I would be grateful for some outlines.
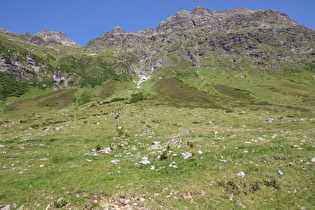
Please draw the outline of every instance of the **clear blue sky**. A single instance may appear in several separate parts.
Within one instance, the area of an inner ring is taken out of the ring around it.
[[[0,28],[17,33],[23,33],[25,32],[36,33],[43,30],[60,31],[67,35],[71,39],[81,45],[85,45],[89,41],[97,37],[105,32],[111,31],[115,26],[120,26],[125,30],[134,32],[135,31],[143,30],[148,27],[155,29],[158,24],[170,16],[181,10],[191,10],[198,6],[202,6],[212,10],[223,10],[244,7],[250,9],[274,9],[284,13],[288,14],[290,18],[315,31],[315,0],[157,0],[153,1],[147,0],[0,0]]]

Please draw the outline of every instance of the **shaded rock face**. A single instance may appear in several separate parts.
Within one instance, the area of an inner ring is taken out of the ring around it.
[[[19,55],[21,54],[17,53],[15,54],[14,54],[10,57],[4,54],[0,54],[0,71],[8,73],[14,76],[15,79],[18,80],[26,79],[27,80],[36,79],[40,81],[42,77],[37,77],[36,74],[40,71],[46,69],[46,65],[39,63],[36,62],[33,54],[29,53],[23,54],[25,55]]]
[[[71,77],[65,73],[56,72],[52,74],[53,70],[49,69],[46,61],[31,53],[31,51],[25,50],[8,50],[8,53],[0,53],[0,71],[7,73],[13,76],[17,81],[24,80],[29,80],[32,85],[31,79],[41,82],[48,78],[57,89],[68,88],[68,82]],[[27,32],[22,34],[18,34],[7,31],[3,29],[0,29],[0,35],[3,34],[10,39],[10,38],[18,38],[32,44],[43,46],[79,46],[67,37],[61,32],[43,31],[36,34],[31,34]],[[74,80],[72,83],[76,83]]]
[[[52,79],[53,84],[56,89],[60,89],[69,88],[68,83],[70,82],[74,83],[72,76],[64,72],[57,71],[55,72],[50,72],[45,64],[37,62],[33,54],[29,53],[22,55],[18,54],[20,53],[16,53],[9,57],[4,54],[0,54],[0,72],[5,72],[13,76],[17,80],[30,80],[34,79],[38,81],[42,81],[47,76]]]
[[[263,45],[282,51],[289,51],[297,55],[303,53],[309,53],[314,51],[315,42],[314,37],[314,31],[299,25],[285,14],[274,10],[252,10],[241,8],[223,11],[210,11],[208,8],[198,7],[191,11],[181,11],[161,22],[155,30],[149,28],[143,31],[133,33],[125,31],[119,27],[114,28],[111,32],[107,32],[90,42],[84,47],[88,50],[93,50],[100,51],[105,47],[117,47],[123,50],[130,52],[138,59],[138,63],[141,65],[140,72],[151,72],[164,66],[177,66],[175,60],[183,59],[192,64],[189,66],[198,66],[201,61],[208,59],[206,54],[210,52],[217,52],[227,58],[236,53],[245,58],[254,58],[257,64],[266,68],[271,67],[259,61],[269,58],[275,60],[275,55],[272,53],[263,53],[259,52]],[[280,55],[276,55],[276,60],[282,62],[294,62],[294,59],[287,57],[285,52]],[[170,53],[178,59],[173,59],[166,55]]]

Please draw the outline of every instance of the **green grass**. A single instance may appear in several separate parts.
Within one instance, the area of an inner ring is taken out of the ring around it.
[[[13,205],[27,209],[59,208],[63,209],[104,208],[117,207],[160,209],[240,209],[245,207],[249,209],[315,209],[314,190],[315,167],[311,160],[315,153],[314,134],[315,117],[312,98],[314,88],[311,81],[305,79],[303,84],[291,81],[292,77],[284,77],[280,80],[277,76],[251,72],[216,72],[200,69],[199,75],[180,74],[180,78],[153,76],[138,89],[135,84],[126,81],[110,83],[106,82],[94,88],[83,88],[62,90],[43,94],[39,97],[37,91],[20,101],[8,100],[6,106],[12,106],[11,111],[2,111],[0,127],[1,137],[0,146],[0,205]],[[160,142],[161,149],[149,150],[153,142]],[[131,99],[138,97],[141,92],[143,97],[135,103],[129,103]],[[109,154],[100,153],[103,148],[112,148]],[[140,164],[145,156],[150,164]],[[241,171],[245,172],[245,178],[237,175]],[[192,154],[185,160],[183,154]]]

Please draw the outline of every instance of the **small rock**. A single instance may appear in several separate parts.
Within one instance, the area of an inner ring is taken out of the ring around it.
[[[113,159],[115,160],[111,160],[110,162],[116,164],[121,160]]]
[[[270,123],[272,123],[276,120],[274,118],[270,118],[265,122]]]
[[[224,162],[225,163],[229,161],[227,160],[220,160],[220,162]]]
[[[314,156],[311,160],[311,162],[315,162],[315,158]]]
[[[284,175],[284,173],[280,170],[278,170],[278,174],[280,175]]]
[[[241,171],[238,173],[237,174],[238,176],[244,178],[242,177],[246,177],[244,176],[246,175],[245,172]]]
[[[106,148],[105,148],[99,151],[100,152],[104,154],[110,154],[112,150],[110,149],[112,148],[108,147]]]
[[[46,165],[41,165],[38,167],[44,167]]]
[[[10,210],[11,205],[10,207],[10,205],[6,205],[4,206],[0,206],[1,210]]]
[[[140,196],[139,201],[142,202],[146,201],[146,199],[141,197]]]
[[[149,162],[148,157],[142,157],[142,160],[140,162],[141,164],[146,165],[150,164],[150,160]]]
[[[273,139],[277,137],[279,135],[275,134],[272,136]]]
[[[2,146],[2,148],[6,146],[4,145],[0,145],[1,148]]]
[[[192,156],[192,153],[188,152],[184,152],[186,153],[182,153],[183,158],[186,159],[187,159]]]
[[[153,142],[152,144],[148,149],[149,151],[156,150],[162,150],[163,149],[161,145],[160,146],[160,142]]]
[[[200,150],[196,152],[199,154],[203,154],[204,153]]]
[[[16,210],[23,210],[24,209],[24,205],[22,205]]]
[[[126,199],[122,201],[122,204],[126,205],[132,201],[130,199]]]

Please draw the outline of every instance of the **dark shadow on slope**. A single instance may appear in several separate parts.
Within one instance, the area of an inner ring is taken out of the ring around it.
[[[165,96],[168,97],[167,100],[168,103],[173,103],[178,106],[196,106],[212,108],[219,109],[225,109],[219,105],[221,103],[219,103],[222,99],[216,96],[202,92],[195,88],[187,85],[185,84],[180,80],[176,78],[163,78],[159,80],[158,80],[154,86],[153,87],[156,91]]]
[[[254,101],[254,97],[250,95],[250,92],[243,90],[238,89],[225,85],[215,85],[214,87],[216,88],[218,92],[222,94],[233,98],[239,100],[245,100],[249,102],[250,102]]]
[[[45,111],[51,109],[60,109],[68,106],[73,104],[75,101],[75,95],[74,95],[77,90],[77,89],[72,88],[74,89],[68,89],[58,90],[38,97],[26,99],[18,101],[11,105],[10,111],[32,112],[38,112]]]

